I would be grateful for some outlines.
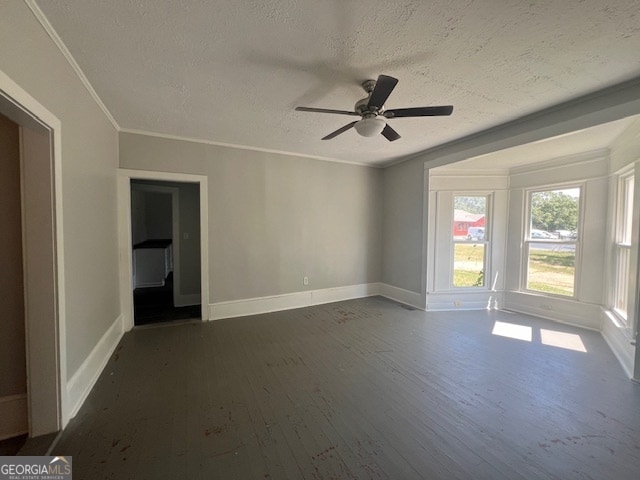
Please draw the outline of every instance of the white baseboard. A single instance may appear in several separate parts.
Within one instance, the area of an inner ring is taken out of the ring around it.
[[[407,290],[380,282],[380,295],[403,304],[412,306],[421,310],[425,310],[425,297],[420,293]]]
[[[28,398],[26,393],[19,394],[0,397],[0,441],[6,439],[27,433],[29,433],[28,416]]]
[[[177,295],[175,302],[175,306],[178,307],[197,305],[201,304],[201,296],[198,292],[198,294],[185,294]]]
[[[123,317],[120,315],[109,328],[102,337],[80,367],[74,374],[67,384],[67,394],[69,409],[68,415],[65,417],[71,419],[76,415],[102,372],[108,361],[118,344],[124,333]]]
[[[583,328],[600,331],[602,327],[602,321],[601,306],[573,300],[541,295],[532,294],[525,292],[519,292],[507,291],[504,295],[504,304],[503,309],[521,313],[528,314],[566,324]]]
[[[380,294],[380,284],[372,283],[298,292],[287,294],[213,303],[209,305],[209,320],[214,320],[258,314],[304,307],[376,295]]]
[[[622,331],[622,327],[612,313],[603,309],[602,312],[603,317],[601,334],[620,363],[628,378],[633,378],[634,365],[635,359],[635,348]]]
[[[472,310],[497,310],[503,307],[503,292],[488,291],[484,291],[466,292],[462,291],[435,293],[429,293],[427,296],[427,311],[449,311]]]

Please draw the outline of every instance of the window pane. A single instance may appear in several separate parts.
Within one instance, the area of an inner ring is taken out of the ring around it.
[[[529,249],[527,289],[560,295],[573,296],[574,291],[576,244],[560,244],[530,243]]]
[[[620,243],[629,244],[631,243],[632,220],[633,212],[634,181],[633,175],[628,177],[624,178],[622,186],[623,187],[622,204],[621,206],[622,210],[621,220],[622,222]]]
[[[627,320],[628,296],[630,257],[630,247],[618,246],[616,249],[617,258],[616,267],[616,286],[614,294],[614,308],[625,321]]]
[[[579,212],[579,204],[580,188],[564,189],[531,193],[529,238],[533,240],[549,240],[556,239],[572,241],[577,239]]]
[[[454,287],[480,287],[484,286],[485,257],[485,245],[478,243],[473,244],[467,243],[454,243],[454,264],[453,283]]]
[[[485,233],[487,198],[486,196],[462,196],[456,195],[454,198],[454,214],[453,239],[459,241],[466,240],[481,241],[485,241]]]

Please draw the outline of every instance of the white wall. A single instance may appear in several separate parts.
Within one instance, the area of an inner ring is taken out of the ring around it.
[[[120,164],[122,168],[207,175],[208,179],[210,302],[214,303],[279,295],[297,292],[379,282],[381,278],[381,254],[382,232],[380,212],[381,208],[382,172],[378,169],[310,159],[130,133],[120,133]],[[309,277],[309,285],[303,285],[303,276]]]
[[[66,351],[61,353],[65,358],[67,376],[72,377],[82,366],[105,333],[119,317],[116,205],[115,199],[118,146],[117,132],[62,54],[24,1],[10,0],[2,3],[0,22],[0,71],[58,118],[61,123],[61,168],[64,241],[60,248],[64,250],[66,325]]]

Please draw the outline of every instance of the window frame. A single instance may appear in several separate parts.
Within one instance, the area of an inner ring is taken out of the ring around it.
[[[611,285],[610,309],[616,316],[624,329],[630,333],[634,327],[629,315],[629,302],[632,294],[629,281],[631,269],[633,218],[634,212],[634,194],[636,187],[635,170],[632,166],[621,171],[616,175],[616,202],[615,206],[612,251],[613,281]],[[625,251],[626,261],[626,280],[620,281],[620,269],[621,251]],[[620,309],[618,305],[621,296],[623,296],[626,304],[624,310]],[[629,181],[634,182],[629,190]],[[626,208],[630,206],[630,211]]]
[[[453,192],[452,197],[452,203],[450,236],[451,252],[449,262],[450,267],[449,284],[449,289],[455,291],[474,292],[491,290],[491,286],[489,281],[491,277],[491,238],[493,193],[483,192]],[[484,238],[482,241],[476,240],[456,240],[453,233],[455,222],[455,201],[456,197],[485,197],[485,211]],[[457,286],[454,284],[455,270],[455,250],[456,244],[483,244],[484,248],[483,269],[483,285],[479,286]]]
[[[585,197],[586,187],[585,182],[573,182],[571,183],[539,186],[525,190],[524,215],[522,243],[521,251],[522,257],[522,272],[520,284],[521,290],[528,293],[566,300],[577,300],[580,286],[580,274],[582,267],[582,247]],[[559,239],[531,239],[531,231],[533,230],[531,218],[532,212],[532,198],[535,193],[561,191],[559,190],[579,189],[578,216],[578,224],[576,230],[577,238],[573,240]],[[528,287],[529,281],[529,267],[530,249],[532,243],[559,245],[575,245],[574,277],[572,296],[532,289]]]

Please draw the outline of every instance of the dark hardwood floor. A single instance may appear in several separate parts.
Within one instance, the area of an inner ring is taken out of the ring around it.
[[[171,272],[165,280],[165,286],[155,287],[139,288],[135,289],[133,294],[134,308],[134,321],[136,326],[138,326],[175,321],[175,320],[196,319],[201,319],[201,305],[196,305],[180,307],[174,307],[173,298],[173,272]]]
[[[74,479],[599,479],[638,479],[640,470],[640,385],[629,382],[599,333],[582,330],[531,317],[505,312],[428,313],[408,310],[386,299],[377,297],[241,318],[135,330],[126,334],[79,414],[71,421],[52,454],[73,456]]]

